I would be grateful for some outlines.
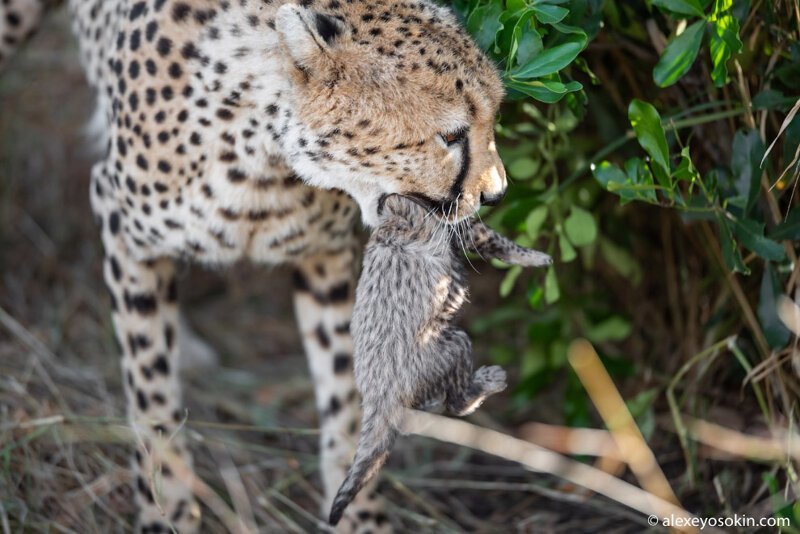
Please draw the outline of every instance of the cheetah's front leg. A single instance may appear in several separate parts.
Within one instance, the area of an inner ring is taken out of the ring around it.
[[[122,364],[128,407],[128,417],[136,436],[137,445],[133,468],[136,497],[139,508],[139,525],[137,532],[171,532],[173,528],[182,534],[198,531],[200,511],[190,489],[192,482],[191,455],[186,446],[183,434],[176,431],[183,416],[178,369],[178,344],[179,324],[173,261],[168,259],[140,262],[133,258],[122,237],[123,225],[119,211],[112,210],[101,215],[105,257],[104,275],[112,298],[113,320],[116,333],[123,352]]]
[[[353,458],[358,435],[361,413],[352,367],[353,343],[349,328],[353,307],[357,268],[357,248],[353,245],[310,257],[297,264],[295,275],[295,307],[297,319],[302,336],[314,385],[321,426],[320,455],[325,500],[322,504],[322,515],[327,518],[334,497]],[[363,489],[355,499],[338,527],[337,532],[391,532],[391,527],[383,512],[383,501],[376,495],[373,483]]]

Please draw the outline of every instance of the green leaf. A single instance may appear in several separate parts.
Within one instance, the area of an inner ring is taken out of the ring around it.
[[[769,237],[774,240],[778,241],[787,240],[800,240],[800,208],[794,208],[789,213],[787,217],[770,232]]]
[[[599,343],[607,341],[620,341],[626,339],[630,334],[632,329],[630,323],[621,317],[617,316],[613,316],[589,328],[586,332],[586,337],[591,341],[595,343]]]
[[[740,272],[747,275],[751,272],[744,262],[738,245],[733,234],[733,223],[727,218],[720,214],[717,214],[717,220],[720,231],[720,243],[724,261],[727,268],[733,272]]]
[[[679,35],[672,39],[665,49],[653,72],[653,79],[659,87],[666,87],[675,83],[690,69],[696,58],[702,41],[703,31],[706,24],[706,20],[700,20],[689,26]]]
[[[715,85],[718,87],[725,85],[727,78],[727,62],[734,53],[738,53],[742,48],[742,43],[738,36],[739,32],[739,21],[731,15],[724,15],[716,19],[711,25],[709,46],[711,59],[713,67],[711,75]]]
[[[652,0],[652,4],[660,9],[674,13],[685,15],[704,17],[704,12],[699,0]]]
[[[600,244],[600,252],[603,257],[620,275],[629,280],[633,286],[638,286],[642,279],[642,269],[636,260],[628,251],[609,240],[601,237],[599,242]]]
[[[622,205],[635,199],[647,202],[656,202],[655,188],[651,172],[640,158],[633,158],[625,162],[625,172],[607,161],[592,166],[592,171],[595,178],[606,190],[620,196]]]
[[[610,184],[615,184],[624,185],[628,179],[625,173],[617,166],[607,161],[604,161],[592,167],[593,174],[598,182],[607,190],[611,190]]]
[[[507,80],[506,84],[508,88],[515,90],[532,97],[542,102],[550,104],[560,101],[566,94],[582,89],[582,85],[576,81],[572,81],[566,84],[555,81],[536,80],[525,82],[511,80]]]
[[[518,356],[518,352],[513,348],[506,345],[494,345],[489,348],[489,355],[492,362],[501,365],[506,365],[510,364],[516,360]]]
[[[542,51],[544,47],[541,35],[538,31],[532,28],[529,28],[520,34],[517,45],[518,48],[516,56],[516,60],[519,65],[525,64]]]
[[[560,22],[558,23],[552,24],[552,27],[562,34],[572,34],[580,36],[586,37],[586,33],[581,27],[570,25]]]
[[[540,161],[527,157],[522,157],[514,160],[511,163],[508,167],[508,171],[510,176],[518,180],[527,180],[535,176],[540,167]]]
[[[513,78],[526,79],[539,78],[559,71],[571,63],[585,47],[588,41],[586,34],[575,34],[570,36],[566,42],[544,50],[531,59],[531,60],[512,71]]]
[[[525,220],[525,229],[528,236],[534,241],[538,236],[542,225],[546,220],[548,213],[548,208],[544,205],[540,205],[530,212]]]
[[[479,46],[484,50],[488,50],[493,47],[497,33],[504,27],[500,19],[503,14],[503,8],[500,2],[491,2],[474,9],[467,20],[466,24],[468,31],[472,34]]]
[[[648,103],[635,99],[629,104],[628,115],[639,143],[651,158],[652,168],[658,182],[667,189],[671,189],[669,154],[668,147],[660,116],[655,108]]]
[[[522,268],[519,266],[514,266],[508,270],[503,280],[500,285],[500,296],[504,298],[508,296],[511,292],[516,282],[522,271]]]
[[[785,250],[780,244],[764,236],[764,224],[750,219],[734,219],[732,229],[735,236],[745,247],[765,259],[773,261],[779,261],[785,258]]]
[[[677,180],[681,181],[685,181],[693,184],[698,182],[700,178],[699,172],[698,172],[691,159],[690,150],[688,145],[681,150],[681,160],[677,167],[673,173],[673,177]]]
[[[733,7],[733,0],[714,0],[714,5],[711,13],[710,20],[715,20],[719,16],[723,14],[729,10]]]
[[[585,246],[594,242],[597,236],[597,227],[593,216],[587,211],[577,206],[573,206],[570,215],[566,220],[564,224],[564,229],[567,236],[572,243],[577,246]]]
[[[529,313],[524,309],[519,307],[503,306],[492,310],[476,319],[471,323],[470,328],[471,332],[477,335],[488,332],[492,329],[496,329],[508,324],[519,323],[529,318]]]
[[[547,357],[544,346],[536,345],[528,346],[522,355],[520,363],[520,374],[522,377],[526,377],[534,375],[545,369],[547,365]]]
[[[737,131],[733,142],[731,160],[731,171],[737,193],[746,200],[745,207],[745,215],[749,213],[755,205],[760,191],[761,173],[760,162],[764,154],[765,148],[758,131],[754,129],[745,131]]]
[[[569,240],[563,233],[559,237],[559,245],[561,254],[560,259],[562,263],[568,263],[574,260],[577,256],[576,252]]]
[[[540,285],[535,283],[532,279],[528,289],[527,296],[528,304],[531,309],[539,309],[541,305],[543,298],[544,294],[543,289]]]
[[[543,45],[541,35],[533,26],[531,19],[533,16],[533,10],[524,7],[522,13],[516,21],[510,35],[510,42],[508,48],[507,65],[507,69],[511,69],[518,64],[524,64],[543,49]]]
[[[545,302],[548,304],[552,304],[558,301],[560,297],[560,291],[554,267],[551,266],[548,270],[545,279]]]
[[[637,157],[629,159],[624,163],[624,169],[628,179],[631,183],[637,186],[635,193],[635,198],[641,200],[653,203],[657,202],[655,187],[649,187],[654,185],[654,181],[653,176],[650,170],[642,159]]]
[[[505,4],[506,6],[506,11],[514,13],[515,12],[521,11],[527,8],[527,0],[506,0]]]
[[[633,416],[645,439],[649,441],[656,429],[656,420],[654,410],[654,402],[659,393],[659,389],[653,388],[642,392],[626,402],[627,407]]]
[[[564,367],[567,363],[567,358],[568,346],[566,340],[560,338],[553,341],[550,346],[548,361],[549,366],[554,369],[558,369]]]
[[[767,89],[756,94],[752,99],[752,105],[754,110],[767,109],[776,109],[785,106],[795,100],[793,99],[785,97],[781,91],[773,89]]]
[[[569,10],[559,6],[549,4],[545,4],[534,4],[532,8],[537,19],[544,24],[554,24],[559,22],[565,18],[569,14]]]
[[[768,345],[773,349],[778,349],[783,347],[788,343],[790,336],[790,332],[784,325],[777,313],[777,297],[782,294],[781,286],[780,282],[773,269],[770,262],[766,262],[761,284],[759,301],[757,311],[758,318]]]

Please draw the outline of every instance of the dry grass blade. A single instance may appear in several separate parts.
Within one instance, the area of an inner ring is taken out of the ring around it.
[[[625,403],[591,344],[584,339],[572,343],[568,351],[568,359],[602,418],[626,462],[640,483],[648,492],[674,504],[679,504],[678,499],[657,462],[655,456],[641,433]],[[659,515],[664,515],[665,510],[660,510]],[[656,508],[660,507],[657,502],[653,504]]]
[[[572,428],[561,426],[534,422],[523,425],[520,430],[520,437],[539,446],[564,454],[573,455],[582,455],[607,458],[624,461],[624,457],[615,443],[610,433],[604,430],[588,428]]]
[[[243,531],[252,532],[257,531],[255,519],[247,492],[240,473],[231,457],[230,453],[226,447],[216,448],[209,447],[208,449],[214,458],[216,463],[219,467],[220,475],[225,485],[238,518]]]
[[[274,498],[278,500],[314,525],[318,532],[323,532],[327,533],[334,531],[329,525],[298,505],[293,501],[285,496],[280,492],[276,490],[272,490],[270,493]]]
[[[764,162],[774,147],[777,141],[792,121],[800,108],[800,98],[794,105],[785,118],[775,138],[766,150],[764,155],[760,163],[760,166],[763,167]]]
[[[723,452],[740,457],[760,461],[784,461],[788,458],[793,458],[800,461],[800,436],[787,433],[784,439],[761,437],[749,435],[706,421],[685,416],[683,417],[687,422],[687,428],[692,439]]]
[[[45,369],[41,360],[52,361],[56,360],[55,355],[40,341],[1,307],[0,308],[0,323],[32,351],[33,357],[31,361],[41,379],[51,393],[58,401],[64,411],[66,411],[67,404],[64,400],[57,386]]]
[[[11,530],[8,518],[8,516],[2,503],[0,500],[0,524],[3,528],[3,534],[10,534]]]
[[[450,443],[461,445],[516,462],[533,471],[550,474],[595,492],[646,515],[657,514],[664,514],[692,521],[694,516],[682,508],[674,504],[620,479],[593,467],[569,459],[559,454],[494,430],[479,427],[462,420],[452,419],[429,413],[410,410],[406,414],[405,430],[412,433]]]

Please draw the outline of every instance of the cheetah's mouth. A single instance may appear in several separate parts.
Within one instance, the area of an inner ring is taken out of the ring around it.
[[[430,213],[435,215],[447,223],[454,224],[470,216],[472,214],[459,215],[458,210],[457,199],[450,199],[440,200],[434,199],[426,195],[418,193],[411,193],[402,195],[417,204]]]

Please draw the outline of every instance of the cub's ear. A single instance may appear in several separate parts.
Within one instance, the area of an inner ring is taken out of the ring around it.
[[[320,13],[292,4],[285,4],[279,8],[276,17],[276,27],[285,50],[300,69],[309,69],[317,62],[329,56],[336,44],[337,38],[345,32],[345,25],[338,19],[332,16]]]

